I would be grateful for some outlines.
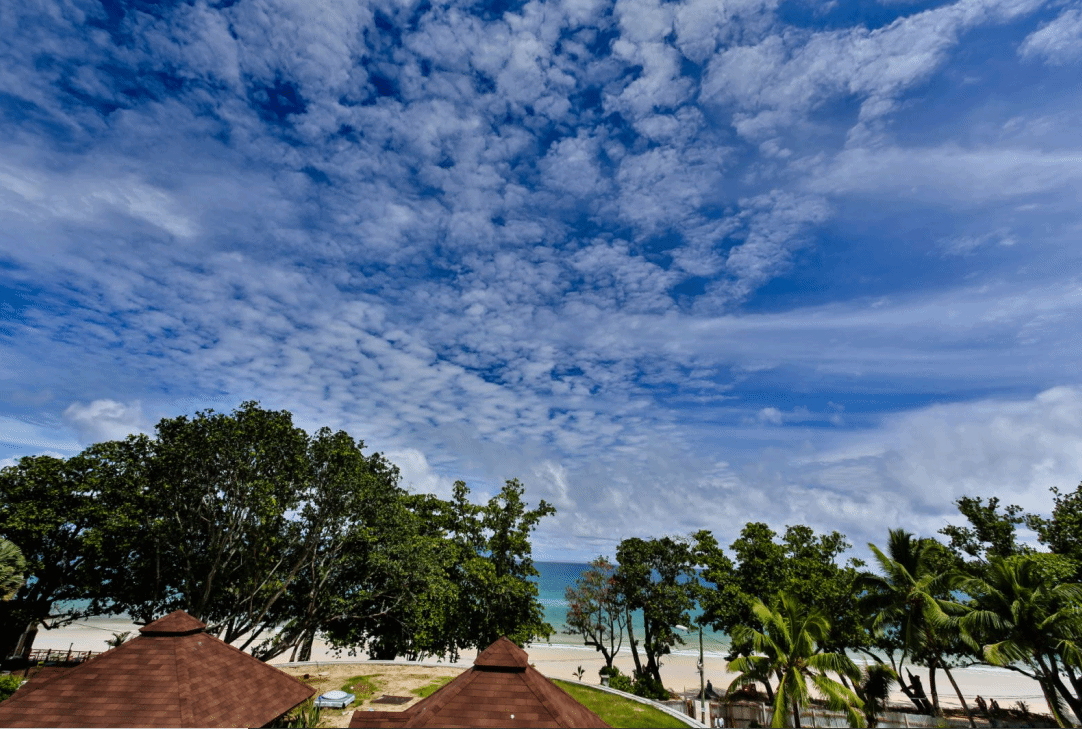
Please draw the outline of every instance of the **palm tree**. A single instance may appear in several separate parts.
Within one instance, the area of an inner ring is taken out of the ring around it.
[[[23,554],[16,545],[9,541],[0,539],[0,599],[9,601],[24,584],[24,574],[26,563]]]
[[[877,662],[865,667],[861,673],[860,681],[854,686],[856,692],[864,704],[863,711],[868,727],[877,727],[879,716],[886,707],[892,685],[897,682],[897,675],[891,667],[883,663]]]
[[[792,710],[794,726],[800,727],[800,709],[809,699],[808,680],[826,698],[831,709],[846,711],[852,726],[864,727],[863,703],[852,691],[826,674],[830,672],[848,676],[855,681],[859,678],[859,670],[849,658],[841,654],[820,652],[820,647],[829,634],[830,622],[820,610],[805,606],[784,592],[778,595],[778,609],[772,609],[756,598],[751,608],[754,615],[764,626],[764,633],[745,626],[738,626],[733,632],[733,642],[751,642],[755,654],[738,658],[728,663],[728,670],[741,673],[727,689],[730,695],[742,686],[762,680],[763,676],[773,674],[780,678],[774,701],[772,727],[788,726],[788,713]]]
[[[942,547],[932,539],[918,539],[900,528],[889,531],[887,553],[869,544],[883,574],[865,573],[859,585],[866,590],[865,606],[873,614],[872,629],[879,634],[892,627],[898,630],[903,650],[896,671],[899,678],[906,658],[917,654],[929,668],[929,687],[932,694],[932,712],[938,716],[942,716],[935,679],[937,668],[943,668],[971,724],[975,728],[975,721],[946,660],[950,645],[950,637],[947,611],[961,612],[964,606],[936,596],[949,593],[954,574],[952,570],[938,567],[935,562],[936,551]],[[898,679],[903,691],[917,703],[910,688]]]
[[[993,557],[979,576],[961,576],[956,586],[973,597],[976,605],[964,617],[950,621],[960,627],[968,643],[990,663],[1023,673],[1039,682],[1052,713],[1061,727],[1066,724],[1060,701],[1067,704],[1077,717],[1082,717],[1082,584],[1058,582],[1041,573],[1044,555],[1024,555],[1009,558]],[[1063,681],[1061,669],[1073,687],[1073,692]],[[991,640],[981,647],[978,638]]]

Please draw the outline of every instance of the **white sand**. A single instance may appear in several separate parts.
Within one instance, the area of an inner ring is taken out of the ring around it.
[[[1020,700],[1025,701],[1032,711],[1044,713],[1047,708],[1038,683],[1016,672],[992,667],[973,667],[953,671],[961,689],[972,709],[977,694],[989,701],[994,698],[1006,709]],[[139,627],[122,618],[95,618],[55,630],[41,630],[34,644],[35,649],[82,650],[102,651],[107,648],[106,641],[114,632],[137,631]],[[527,647],[531,662],[543,675],[574,680],[575,669],[580,665],[584,668],[583,682],[598,684],[598,669],[604,665],[600,652],[580,645],[539,643]],[[690,643],[662,661],[661,675],[666,685],[677,692],[698,690],[699,676],[697,669],[698,649]],[[728,686],[735,674],[727,673],[721,651],[707,649],[704,674],[718,692]],[[353,658],[343,651],[338,658],[322,641],[316,641],[312,660],[332,662],[358,662],[367,658],[362,652]],[[944,672],[938,671],[937,686],[941,704],[947,708],[961,706]],[[614,663],[623,673],[632,674],[633,660],[626,646],[617,656]],[[444,662],[449,665],[470,666],[477,651],[465,651],[456,663]],[[926,668],[912,668],[913,673],[920,675],[926,691],[930,690]],[[904,706],[910,703],[902,693],[896,690],[893,699]],[[283,663],[289,659],[288,653],[270,662]]]

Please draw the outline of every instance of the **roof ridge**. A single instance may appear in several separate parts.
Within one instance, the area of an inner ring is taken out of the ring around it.
[[[524,683],[530,690],[556,723],[562,724],[560,717],[560,712],[554,711],[553,708],[543,690],[539,691],[537,677],[541,675],[532,666],[528,666],[524,673]]]
[[[177,651],[181,641],[177,640],[172,644],[173,660],[177,675],[179,713],[181,727],[190,727],[195,725],[193,702],[191,694],[190,676],[188,671],[187,662],[182,660]]]
[[[439,710],[453,699],[471,683],[475,680],[478,674],[468,668],[449,683],[428,697],[412,707],[412,714],[406,724],[418,727],[425,725],[420,721],[415,724],[411,724],[412,719],[421,719],[420,714],[427,711],[427,715],[424,720],[435,717]]]

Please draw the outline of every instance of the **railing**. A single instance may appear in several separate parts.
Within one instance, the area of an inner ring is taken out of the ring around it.
[[[80,651],[57,649],[36,649],[29,652],[28,659],[31,664],[42,662],[47,663],[54,663],[75,664],[83,662],[100,653],[99,651]]]

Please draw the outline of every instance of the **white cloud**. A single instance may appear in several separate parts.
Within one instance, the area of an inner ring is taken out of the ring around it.
[[[152,429],[143,412],[139,400],[127,404],[107,399],[99,399],[86,404],[78,402],[72,403],[63,413],[64,423],[78,434],[80,442],[86,444],[108,440],[121,440],[132,434],[148,432]]]
[[[1082,58],[1082,8],[1069,8],[1054,20],[1044,25],[1029,35],[1017,50],[1022,58],[1039,57],[1050,65],[1066,65]]]

